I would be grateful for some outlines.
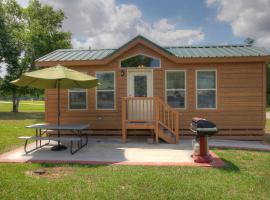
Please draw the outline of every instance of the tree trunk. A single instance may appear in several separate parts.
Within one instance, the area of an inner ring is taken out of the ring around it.
[[[16,94],[16,89],[13,89],[12,94],[12,102],[13,100],[12,112],[17,113],[18,111],[20,99],[19,98]]]

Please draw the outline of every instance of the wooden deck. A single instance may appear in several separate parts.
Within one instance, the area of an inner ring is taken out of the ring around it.
[[[159,98],[157,97],[123,97],[122,100],[122,142],[125,143],[127,138],[127,133],[129,129],[146,129],[153,130],[155,137],[155,142],[158,143],[159,139],[161,139],[169,143],[173,144],[177,144],[179,141],[179,114],[177,110],[171,107]]]

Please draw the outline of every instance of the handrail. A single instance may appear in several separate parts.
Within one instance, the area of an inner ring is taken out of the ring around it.
[[[122,97],[122,129],[125,129],[125,124],[129,122],[155,122],[156,130],[156,136],[158,139],[159,130],[159,126],[163,126],[163,127],[171,132],[175,137],[177,142],[179,138],[179,114],[177,110],[164,102],[164,101],[157,97]]]
[[[160,112],[161,110],[161,115],[159,114],[159,118],[158,121],[163,127],[167,129],[177,137],[179,137],[179,115],[178,111],[173,108],[167,104],[159,98],[157,98],[158,105],[159,109],[158,111]]]
[[[158,97],[122,97],[122,99],[135,99],[133,100],[146,99],[144,100],[149,99],[155,99]]]

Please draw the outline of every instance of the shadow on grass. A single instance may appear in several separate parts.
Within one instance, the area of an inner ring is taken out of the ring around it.
[[[220,158],[225,162],[225,164],[228,166],[219,168],[221,170],[231,172],[238,172],[236,173],[240,172],[240,169],[237,165],[230,161],[224,158]]]
[[[240,168],[235,164],[231,161],[219,156],[219,158],[223,160],[223,161],[226,165],[225,167],[217,168],[224,171],[233,172],[240,172]],[[214,151],[220,150],[222,149],[214,147],[209,148]],[[233,149],[230,148],[226,148],[221,150],[225,151],[229,151]]]
[[[27,120],[25,119],[43,120],[44,118],[44,112],[20,112],[16,113],[10,112],[0,112],[0,120]]]

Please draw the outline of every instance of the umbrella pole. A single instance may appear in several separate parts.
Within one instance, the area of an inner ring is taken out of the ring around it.
[[[57,112],[57,123],[58,127],[57,131],[58,135],[58,142],[57,146],[52,147],[52,149],[50,150],[55,151],[61,151],[67,149],[67,147],[63,145],[60,144],[60,80],[57,80],[57,94],[58,92],[57,97],[58,95],[57,99],[58,97]]]

